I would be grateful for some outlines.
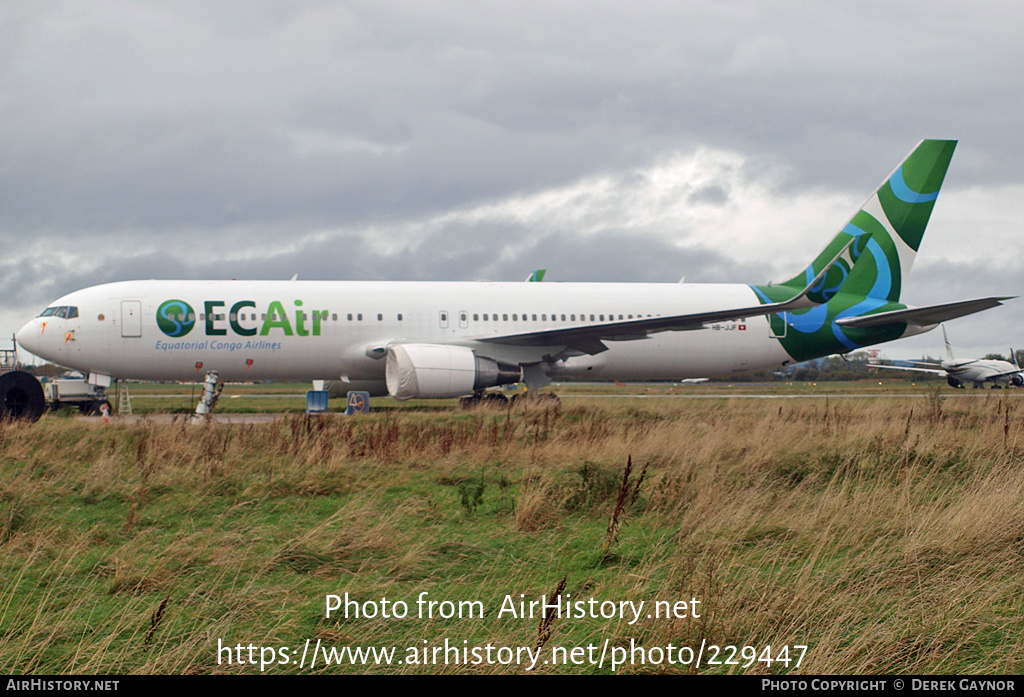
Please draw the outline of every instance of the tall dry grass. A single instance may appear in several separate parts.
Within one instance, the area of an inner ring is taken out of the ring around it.
[[[645,401],[642,406],[580,401],[555,409],[450,413],[404,411],[353,419],[295,417],[260,426],[153,424],[101,427],[67,419],[0,427],[0,673],[233,672],[254,670],[217,662],[216,641],[295,646],[311,638],[339,645],[382,643],[403,646],[454,635],[473,644],[536,645],[538,622],[491,617],[484,621],[327,620],[322,607],[324,594],[349,592],[364,598],[480,598],[492,609],[506,593],[549,594],[563,576],[572,597],[620,600],[701,600],[701,618],[576,622],[554,619],[540,630],[548,646],[603,642],[687,645],[809,645],[802,673],[887,673],[1016,672],[1021,666],[1024,529],[1024,444],[1019,399],[1007,393],[980,398],[944,397],[926,400]],[[515,667],[402,666],[394,672],[516,672]],[[692,667],[635,665],[621,670],[686,672]],[[786,672],[785,666],[754,663],[749,672]],[[642,486],[623,496],[624,480],[636,488],[639,469],[646,468]],[[561,672],[594,668],[563,666],[542,669]],[[380,668],[329,668],[370,673]]]

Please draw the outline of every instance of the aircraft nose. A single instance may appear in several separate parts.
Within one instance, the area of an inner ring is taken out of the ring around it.
[[[21,329],[16,332],[16,340],[18,345],[30,352],[36,353],[39,347],[39,327],[37,319],[33,319],[24,325]]]

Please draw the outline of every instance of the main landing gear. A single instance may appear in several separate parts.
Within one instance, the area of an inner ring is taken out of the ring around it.
[[[509,400],[504,394],[493,392],[478,392],[471,396],[461,398],[460,405],[464,410],[474,409],[483,406],[487,406],[505,408],[509,404]]]
[[[511,401],[513,406],[519,406],[559,407],[561,403],[558,395],[553,393],[525,392],[514,395]]]
[[[473,409],[483,406],[489,406],[502,408],[522,406],[555,407],[560,407],[560,399],[557,394],[549,393],[527,392],[515,394],[511,400],[501,393],[491,392],[481,392],[468,397],[464,397],[460,400],[460,404],[463,409]]]

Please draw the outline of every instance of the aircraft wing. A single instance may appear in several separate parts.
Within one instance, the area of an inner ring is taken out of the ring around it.
[[[1002,301],[1012,299],[1017,296],[993,297],[922,307],[891,311],[856,317],[837,318],[834,323],[846,327],[870,327],[898,323],[926,327],[1002,305]]]
[[[685,331],[702,329],[706,324],[767,315],[812,307],[820,304],[807,297],[810,290],[821,282],[835,263],[843,256],[857,238],[853,238],[839,251],[828,265],[798,293],[786,301],[725,310],[717,310],[670,316],[650,317],[621,321],[486,337],[481,337],[475,340],[484,343],[534,347],[561,346],[592,355],[608,350],[603,341],[622,341],[644,339],[653,333],[668,331]]]
[[[906,367],[891,365],[873,364],[869,364],[868,368],[878,368],[899,370],[903,371],[922,372],[943,376],[949,376],[946,370],[939,368]]]
[[[1006,377],[1010,377],[1014,375],[1020,374],[1022,371],[1019,369],[1013,369],[1013,370],[995,373],[985,376],[985,380],[991,380],[1000,379]]]
[[[649,338],[650,334],[665,331],[684,331],[701,329],[707,324],[770,314],[809,307],[816,304],[805,298],[807,291],[817,282],[814,281],[798,295],[788,301],[735,309],[703,312],[671,316],[651,317],[622,321],[497,336],[481,337],[476,341],[517,346],[564,346],[592,355],[608,350],[602,341],[623,341]]]

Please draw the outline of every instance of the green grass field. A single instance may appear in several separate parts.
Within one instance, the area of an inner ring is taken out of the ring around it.
[[[555,392],[568,399],[592,396],[607,398],[619,396],[629,400],[637,395],[678,397],[693,396],[800,395],[819,397],[830,395],[929,395],[937,389],[948,395],[978,394],[979,390],[955,391],[936,381],[912,382],[890,379],[842,382],[794,382],[730,383],[720,382],[684,385],[676,383],[642,383],[617,385],[613,383],[561,384],[546,388],[544,392]],[[263,384],[230,384],[225,387],[216,409],[216,413],[304,413],[305,395],[310,386],[306,383],[267,383]],[[129,385],[134,414],[160,413],[183,414],[193,413],[202,391],[201,385],[169,383],[134,383]],[[402,405],[387,397],[373,399],[372,408],[379,410],[404,410],[411,406],[418,409],[448,410],[457,405],[457,400],[412,401]],[[332,411],[345,411],[345,398],[333,397],[330,402]],[[70,407],[64,412],[67,417],[77,413]]]
[[[968,393],[930,388],[922,399],[652,400],[565,398],[561,408],[466,412],[404,405],[360,417],[295,415],[260,425],[121,424],[48,416],[33,426],[0,424],[0,673],[631,673],[885,674],[1019,673],[1024,667],[1024,466],[1024,407],[1013,390]],[[559,595],[579,617],[519,616],[518,603]],[[356,603],[327,615],[329,595]],[[393,655],[356,654],[373,647]]]

